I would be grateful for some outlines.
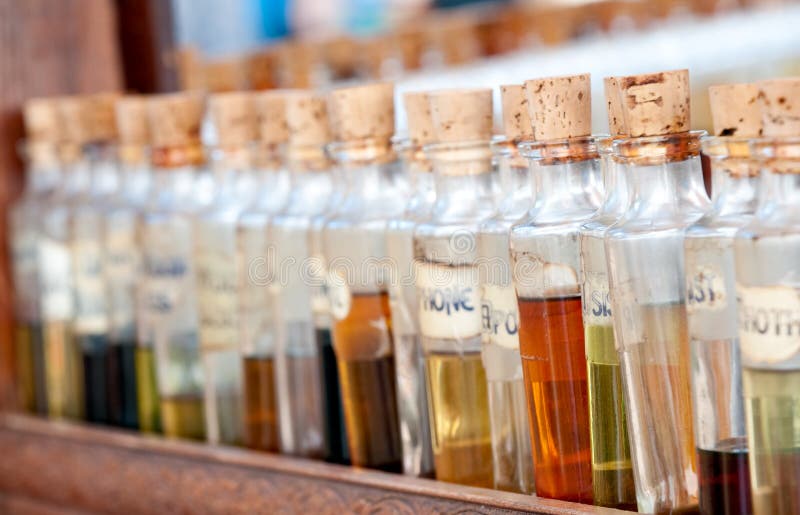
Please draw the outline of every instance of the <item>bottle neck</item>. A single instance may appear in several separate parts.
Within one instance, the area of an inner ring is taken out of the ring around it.
[[[615,162],[610,153],[605,153],[600,157],[601,171],[603,180],[604,198],[598,213],[605,215],[616,215],[621,216],[625,211],[628,205],[629,195],[629,188],[624,167]]]
[[[25,189],[34,194],[46,193],[52,191],[57,188],[61,180],[61,172],[57,164],[46,163],[40,164],[33,162],[27,172]]]
[[[759,175],[739,175],[733,174],[728,170],[712,165],[712,211],[720,216],[742,214],[753,214],[758,206],[760,187]]]
[[[104,196],[112,194],[118,189],[120,178],[120,174],[115,160],[104,154],[96,156],[92,159],[91,166],[91,194],[97,196]]]
[[[505,162],[501,160],[499,168],[500,194],[500,200],[499,210],[501,214],[518,214],[521,216],[527,208],[529,208],[532,201],[531,182],[531,175],[529,166],[519,166],[523,163]]]
[[[571,218],[570,213],[574,212],[579,217],[587,216],[596,210],[596,205],[585,185],[589,182],[589,176],[596,173],[599,163],[595,158],[566,162],[548,163],[538,159],[532,159],[531,166],[530,189],[534,199],[532,204],[531,211],[536,213],[536,217],[543,217],[550,213],[557,214],[565,219]]]
[[[322,211],[327,205],[326,201],[331,194],[332,188],[332,181],[331,172],[324,170],[312,170],[314,171],[296,172],[291,174],[290,183],[290,198],[287,204],[288,208],[295,214],[313,215]]]

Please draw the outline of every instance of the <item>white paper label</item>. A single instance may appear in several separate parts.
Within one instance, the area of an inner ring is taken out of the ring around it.
[[[422,335],[432,338],[449,339],[459,339],[480,335],[482,331],[480,307],[480,289],[476,267],[468,266],[450,266],[425,263],[416,263],[416,286],[419,305],[419,322]]]
[[[68,247],[63,243],[49,239],[43,239],[40,244],[40,250],[39,254],[42,285],[42,305],[43,317],[47,320],[65,320],[71,318],[73,311],[70,253]]]
[[[611,325],[612,321],[611,317],[612,313],[611,308],[610,291],[607,274],[601,273],[595,273],[587,272],[584,277],[583,292],[583,319],[585,325]]]
[[[81,334],[96,334],[106,332],[108,328],[106,308],[107,304],[105,294],[102,264],[102,252],[99,242],[95,240],[84,240],[73,243],[73,254],[75,297],[75,330]]]
[[[234,256],[220,253],[206,252],[198,259],[196,266],[200,336],[201,347],[205,350],[218,350],[235,349],[237,344],[237,284],[236,261]]]
[[[489,342],[511,349],[519,348],[518,325],[518,309],[516,293],[512,286],[499,286],[492,284],[484,284],[482,288],[481,307],[481,316],[483,324],[483,334],[487,337]]]
[[[193,284],[192,271],[187,260],[179,256],[145,256],[144,262],[145,282],[145,290],[143,294],[144,310],[142,314],[146,317],[145,326],[150,327],[157,332],[163,331],[169,334],[185,332],[192,333],[196,332],[195,304],[191,296],[195,295]]]
[[[104,272],[107,279],[110,305],[110,320],[114,328],[125,328],[131,326],[135,323],[135,296],[140,262],[140,258],[136,244],[135,234],[132,228],[125,228],[128,230],[116,230],[110,233],[107,238],[104,266]]]
[[[309,274],[311,282],[311,310],[314,315],[327,315],[330,311],[330,302],[328,297],[327,278],[327,271],[323,257],[319,255],[314,255],[309,258],[309,265],[307,270]]]
[[[736,288],[739,296],[739,330],[741,351],[745,362],[754,362],[766,364],[775,364],[793,357],[800,351],[800,296],[796,289],[784,286],[764,287],[744,287],[740,285]]]
[[[328,299],[330,312],[334,319],[338,320],[342,320],[346,318],[350,311],[352,303],[352,295],[344,277],[332,270],[328,274],[327,287]]]
[[[686,301],[687,311],[691,312],[703,310],[718,311],[722,311],[727,307],[728,301],[728,294],[726,290],[725,278],[721,270],[716,267],[699,265],[686,276],[687,290],[687,296]]]

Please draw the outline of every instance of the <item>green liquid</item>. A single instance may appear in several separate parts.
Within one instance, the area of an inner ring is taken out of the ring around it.
[[[585,327],[585,341],[588,372],[594,505],[634,510],[636,509],[636,499],[629,443],[621,372],[618,355],[615,348],[613,329],[611,325],[597,325]]]
[[[155,433],[161,431],[161,423],[160,404],[156,381],[155,360],[153,348],[140,346],[136,348],[135,357],[136,381],[139,427],[142,432]]]

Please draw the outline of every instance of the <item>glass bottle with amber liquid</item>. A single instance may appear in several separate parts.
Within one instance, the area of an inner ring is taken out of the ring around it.
[[[581,274],[582,284],[582,310],[589,391],[589,410],[591,437],[594,505],[636,510],[636,499],[621,370],[613,330],[610,292],[604,241],[607,230],[626,212],[629,195],[624,173],[611,156],[613,140],[621,138],[625,129],[620,110],[616,78],[605,78],[605,85],[609,124],[613,136],[597,138],[597,147],[600,155],[605,194],[604,201],[596,213],[580,229]]]
[[[425,147],[426,155],[433,165],[435,175],[436,201],[427,220],[416,226],[414,233],[415,278],[421,341],[425,359],[431,429],[436,478],[442,481],[489,488],[494,486],[491,436],[486,373],[481,356],[481,334],[480,287],[478,273],[477,236],[479,225],[495,211],[491,146],[493,113],[491,91],[487,89],[434,91],[428,94],[435,142]]]
[[[736,232],[750,221],[755,211],[760,190],[759,185],[758,163],[750,151],[750,140],[761,134],[761,114],[757,103],[758,88],[753,84],[711,86],[709,90],[715,136],[703,141],[703,151],[710,159],[712,178],[712,205],[709,211],[687,230],[684,246],[686,277],[686,305],[691,354],[695,441],[697,447],[700,511],[705,514],[745,514],[752,513],[740,354],[738,336],[736,286],[733,241]]]
[[[434,473],[424,361],[419,332],[418,307],[413,272],[413,236],[415,225],[429,217],[435,198],[433,175],[430,162],[424,155],[423,145],[432,142],[433,130],[426,92],[410,92],[403,96],[407,118],[409,135],[407,139],[395,140],[395,148],[402,161],[411,186],[411,196],[402,216],[388,222],[386,237],[391,275],[389,290],[390,307],[392,318],[392,333],[395,344],[395,363],[397,382],[398,408],[400,420],[403,451],[403,473],[419,477],[432,477]]]
[[[800,364],[800,285],[797,268],[800,257],[800,125],[800,105],[795,100],[800,97],[800,79],[766,80],[757,84],[761,103],[764,140],[753,145],[753,149],[761,164],[761,195],[755,217],[736,234],[734,242],[736,291],[738,299],[739,323],[738,327],[753,509],[757,515],[784,515],[800,513]]]
[[[237,224],[237,273],[239,340],[244,378],[243,387],[244,409],[244,443],[247,447],[263,451],[278,452],[280,448],[275,373],[275,336],[274,311],[269,287],[273,279],[274,249],[269,240],[269,220],[285,206],[289,189],[289,179],[285,167],[285,144],[288,137],[285,114],[285,91],[278,90],[254,94],[255,112],[258,118],[258,141],[255,148],[256,192],[254,202],[240,214]]]
[[[681,70],[618,78],[618,87],[628,138],[615,141],[613,156],[628,180],[630,200],[626,213],[605,233],[615,339],[621,364],[638,509],[644,513],[696,512],[698,508],[698,481],[692,415],[690,357],[687,325],[683,252],[685,230],[707,210],[709,205],[703,183],[699,152],[701,132],[690,132],[688,71]]]
[[[534,492],[533,468],[526,399],[519,349],[519,330],[517,300],[512,279],[509,250],[510,229],[527,211],[532,201],[528,163],[520,156],[516,144],[531,137],[531,125],[522,85],[501,86],[504,137],[494,139],[493,152],[499,173],[501,197],[496,214],[479,227],[478,246],[482,331],[482,357],[487,376],[494,470],[494,487],[501,490],[528,493]]]
[[[335,215],[328,220],[323,231],[323,251],[329,270],[328,282],[333,346],[336,355],[351,463],[355,466],[398,472],[402,471],[402,454],[396,396],[395,366],[385,262],[386,242],[385,233],[388,220],[399,215],[404,207],[407,185],[390,141],[394,128],[394,86],[389,83],[376,83],[343,88],[332,91],[329,98],[329,113],[334,142],[329,147],[330,154],[346,176],[349,188]]]
[[[40,98],[27,101],[23,109],[26,134],[26,139],[21,150],[27,164],[25,186],[21,196],[9,209],[9,245],[11,253],[11,266],[14,285],[14,329],[20,406],[26,411],[42,414],[47,413],[47,396],[45,374],[43,329],[40,298],[42,294],[38,267],[38,250],[42,234],[39,217],[54,197],[61,177],[58,159],[59,122],[55,99]]]
[[[204,104],[201,97],[191,93],[151,96],[147,106],[152,145],[153,182],[151,195],[141,217],[140,240],[142,251],[141,304],[136,312],[140,318],[136,366],[138,380],[148,377],[154,368],[157,381],[162,430],[167,437],[205,439],[203,400],[203,373],[198,342],[198,319],[193,254],[194,248],[192,226],[195,213],[195,173],[205,160],[199,133]],[[151,401],[140,396],[139,403]]]
[[[588,394],[579,276],[580,267],[579,228],[597,210],[592,189],[585,187],[600,170],[595,140],[591,135],[590,80],[588,74],[526,81],[525,86],[530,118],[533,124],[534,141],[520,143],[518,149],[529,161],[534,182],[534,201],[525,220],[513,226],[510,237],[514,282],[517,291],[519,315],[519,342],[528,407],[534,468],[535,490],[538,496],[591,504],[593,499]]]

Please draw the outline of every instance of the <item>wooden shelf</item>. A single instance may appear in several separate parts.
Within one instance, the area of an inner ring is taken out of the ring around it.
[[[283,456],[140,435],[136,433],[63,422],[53,422],[25,415],[6,413],[0,416],[0,512],[26,514],[83,513],[268,513],[408,513],[468,513],[611,514],[624,512],[509,493],[449,484]]]

